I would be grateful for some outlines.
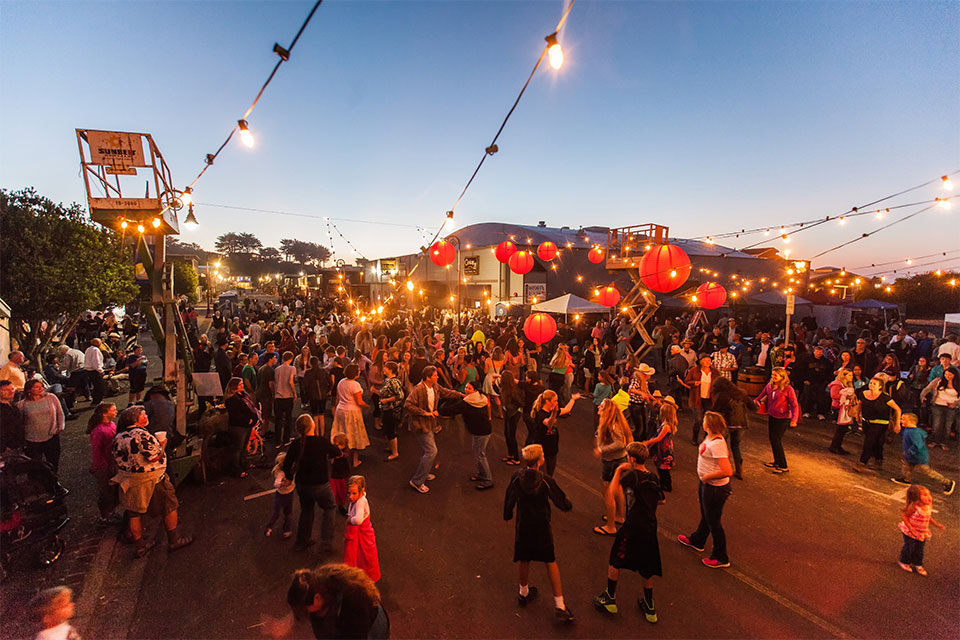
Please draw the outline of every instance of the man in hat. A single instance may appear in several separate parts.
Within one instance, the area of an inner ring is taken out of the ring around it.
[[[675,398],[682,398],[682,393],[687,372],[690,366],[688,359],[683,355],[681,345],[675,344],[670,347],[670,356],[667,363],[666,370],[668,377],[668,389],[671,395]]]
[[[697,353],[692,349],[693,343],[693,339],[686,338],[680,342],[681,348],[680,353],[687,362],[687,368],[692,367],[697,361]]]
[[[724,377],[733,381],[733,374],[738,368],[736,357],[730,353],[728,345],[724,343],[717,352],[713,353],[712,358],[713,365],[720,373]]]

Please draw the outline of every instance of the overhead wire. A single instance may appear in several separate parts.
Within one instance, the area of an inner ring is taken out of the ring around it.
[[[417,225],[352,218],[337,217],[318,214],[311,214],[299,212],[295,212],[228,205],[196,202],[195,205],[227,209],[271,214],[316,219],[321,219],[325,221],[330,221],[334,220],[342,222],[349,222],[363,224],[369,224],[381,226],[392,226],[406,228],[419,229],[423,228]]]
[[[812,260],[872,236],[895,225],[906,221],[937,206],[936,203],[923,208],[917,211],[892,222],[882,226],[868,233],[864,233],[853,239],[816,254],[809,259]]]

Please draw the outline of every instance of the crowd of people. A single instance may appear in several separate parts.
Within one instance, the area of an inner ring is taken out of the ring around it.
[[[830,452],[844,456],[843,441],[851,432],[862,439],[863,451],[853,470],[869,474],[882,468],[884,443],[902,428],[903,460],[893,481],[910,485],[914,471],[926,472],[949,495],[957,484],[929,467],[926,427],[932,430],[929,447],[947,448],[957,429],[960,351],[955,334],[939,342],[921,330],[850,326],[834,332],[809,317],[791,327],[789,344],[774,318],[722,316],[711,324],[700,314],[664,317],[653,327],[653,350],[640,362],[634,354],[638,339],[625,317],[559,325],[555,338],[545,345],[526,340],[518,319],[469,316],[464,324],[429,307],[363,321],[341,300],[285,293],[276,302],[249,298],[234,308],[217,310],[203,332],[185,304],[195,373],[216,372],[223,393],[198,399],[198,412],[225,411],[230,441],[229,472],[244,478],[252,466],[246,455],[250,441],[260,435],[276,447],[273,512],[263,531],[269,537],[278,529],[299,551],[312,546],[316,508],[320,507],[320,548],[331,551],[336,510],[348,517],[344,561],[366,576],[355,589],[368,594],[366,628],[389,633],[389,622],[375,594],[380,573],[365,477],[358,474],[377,431],[384,438],[386,462],[409,461],[411,489],[426,495],[436,477],[437,431],[459,423],[470,433],[476,490],[493,489],[497,475],[487,453],[495,422],[501,423],[507,451],[501,463],[516,468],[505,482],[504,519],[517,519],[514,560],[519,566],[519,606],[527,606],[538,594],[529,583],[529,563],[545,562],[551,582],[557,619],[570,623],[575,617],[563,597],[550,526],[550,502],[563,511],[573,507],[555,480],[562,422],[581,399],[592,406],[596,458],[600,461],[605,518],[593,532],[613,538],[606,588],[594,601],[598,609],[616,614],[616,588],[622,568],[638,572],[645,579],[641,608],[648,622],[657,621],[652,578],[662,575],[655,512],[672,490],[671,472],[680,416],[689,415],[689,440],[698,450],[700,519],[697,528],[677,541],[701,553],[710,537],[714,548],[701,562],[712,569],[730,566],[721,514],[735,478],[744,478],[741,435],[756,411],[766,414],[772,460],[764,465],[775,475],[790,471],[782,437],[803,418],[836,421]],[[145,406],[138,404],[145,380],[145,361],[135,331],[91,315],[47,360],[64,378],[28,375],[17,351],[0,372],[4,446],[57,465],[59,436],[76,395],[87,395],[95,409],[89,428],[101,518],[110,519],[117,503],[125,509],[125,527],[139,557],[149,551],[140,520],[151,506],[162,512],[171,551],[190,544],[192,537],[178,534],[176,495],[165,474],[167,424],[156,425],[149,405],[156,400],[158,421],[172,420],[169,396],[161,386],[148,391]],[[311,616],[315,631],[323,626],[314,614],[325,611],[314,574],[298,574],[291,589],[290,606]],[[130,406],[122,412],[103,402],[103,375],[122,371],[130,375]],[[419,452],[401,457],[397,435],[403,427],[414,432]],[[915,496],[903,520],[916,534],[922,499]],[[901,565],[922,573],[915,543],[903,551]],[[23,443],[8,425],[8,414],[22,423]],[[294,494],[301,505],[295,534],[293,524]]]

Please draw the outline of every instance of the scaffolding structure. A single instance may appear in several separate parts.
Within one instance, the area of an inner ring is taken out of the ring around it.
[[[628,317],[631,336],[627,349],[639,362],[652,347],[654,342],[646,326],[660,306],[654,294],[645,287],[640,276],[639,265],[644,253],[657,245],[667,244],[669,228],[661,225],[651,223],[647,224],[609,229],[606,256],[606,268],[611,271],[623,270],[629,275],[634,285],[621,301],[621,312]],[[642,342],[637,348],[631,347],[634,335],[640,335]]]

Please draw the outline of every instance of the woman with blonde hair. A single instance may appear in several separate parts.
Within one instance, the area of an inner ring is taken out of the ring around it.
[[[501,374],[504,367],[504,355],[502,349],[498,346],[494,346],[489,357],[486,360],[484,364],[484,372],[485,374],[482,386],[482,393],[487,396],[490,407],[497,406],[497,417],[502,419],[503,415],[500,399]]]
[[[557,428],[557,419],[561,416],[568,415],[572,409],[575,401],[581,397],[579,393],[573,394],[565,406],[560,407],[557,392],[548,389],[542,392],[535,401],[530,414],[533,419],[533,443],[541,445],[544,453],[546,474],[552,477],[556,466],[559,442],[559,436]]]
[[[598,407],[599,422],[593,455],[602,461],[601,475],[606,515],[604,517],[606,524],[594,527],[594,533],[601,535],[616,535],[616,525],[624,521],[626,510],[623,492],[618,492],[613,496],[608,496],[608,488],[618,466],[627,461],[626,446],[634,440],[623,412],[612,400],[606,399]]]
[[[835,432],[829,450],[832,453],[839,455],[849,455],[847,451],[842,448],[843,440],[851,425],[859,416],[858,400],[853,385],[853,376],[852,371],[846,368],[839,368],[835,379],[829,386],[831,398],[838,412]]]
[[[800,407],[794,390],[790,383],[787,371],[782,367],[774,367],[771,371],[770,380],[755,400],[758,404],[766,399],[768,419],[768,432],[774,460],[763,464],[779,475],[788,471],[787,463],[782,443],[782,439],[788,425],[792,427],[796,427],[800,417]]]
[[[567,373],[568,371],[572,372],[572,357],[570,356],[568,344],[560,344],[549,364],[548,387],[559,395],[566,395],[564,391],[566,387]]]

